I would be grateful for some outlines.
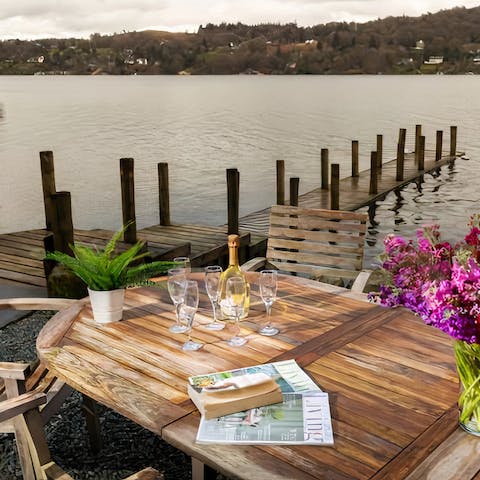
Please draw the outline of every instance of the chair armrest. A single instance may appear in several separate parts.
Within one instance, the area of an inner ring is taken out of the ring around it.
[[[371,270],[362,270],[358,275],[355,280],[351,288],[351,291],[354,292],[358,293],[362,293],[373,271]]]
[[[241,265],[241,269],[244,271],[256,271],[263,267],[267,264],[267,259],[264,257],[256,257]]]
[[[78,300],[73,299],[58,298],[9,298],[5,299],[0,299],[0,310],[4,309],[23,310],[61,310],[70,306]]]
[[[25,413],[30,410],[35,408],[47,402],[47,398],[45,394],[40,392],[28,392],[17,397],[0,402],[0,423],[14,417]]]
[[[160,472],[150,467],[148,467],[132,475],[125,479],[126,480],[164,480],[164,476]]]
[[[4,362],[0,362],[0,378],[9,379],[21,380],[25,380],[29,374],[31,369],[31,365],[24,363]]]

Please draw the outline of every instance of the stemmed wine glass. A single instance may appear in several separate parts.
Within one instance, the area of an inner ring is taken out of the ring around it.
[[[186,277],[187,276],[191,273],[191,263],[189,257],[175,257],[172,261],[178,263],[178,266],[175,267],[184,269]]]
[[[226,286],[226,302],[234,315],[236,334],[226,342],[231,346],[241,346],[248,342],[246,338],[239,335],[240,331],[239,320],[244,311],[246,296],[246,283],[244,279],[240,277],[232,277],[227,279]]]
[[[191,333],[194,319],[198,306],[199,301],[198,284],[196,281],[187,280],[185,286],[184,301],[180,304],[179,315],[180,321],[186,328],[185,332],[188,334],[188,339],[182,346],[182,350],[197,350],[203,347],[203,343],[196,342],[191,339]]]
[[[267,316],[267,322],[265,326],[258,331],[261,335],[272,336],[279,333],[279,329],[272,326],[271,323],[271,311],[273,303],[276,299],[277,287],[277,270],[263,270],[260,272],[259,285],[260,295],[265,305]]]
[[[176,315],[176,323],[171,326],[168,330],[174,333],[184,333],[188,328],[180,323],[179,312],[179,307],[184,301],[186,282],[186,274],[184,268],[176,268],[168,270],[168,290],[173,303],[174,303]]]
[[[219,322],[217,318],[218,314],[219,300],[219,286],[220,278],[222,271],[222,267],[216,265],[214,266],[209,266],[205,267],[205,284],[207,293],[212,304],[213,314],[213,322],[209,323],[204,327],[213,330],[221,330],[225,327],[225,323]]]

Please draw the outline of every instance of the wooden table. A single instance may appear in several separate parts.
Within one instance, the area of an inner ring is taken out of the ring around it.
[[[480,479],[480,442],[458,428],[457,396],[459,390],[451,339],[434,328],[426,326],[405,309],[389,309],[354,299],[349,292],[295,277],[279,276],[279,298],[273,308],[273,320],[282,332],[276,337],[264,337],[255,333],[265,314],[263,305],[255,293],[255,280],[252,276],[252,312],[242,324],[242,332],[249,337],[245,347],[230,347],[224,341],[232,335],[232,329],[213,333],[202,326],[212,320],[209,300],[203,293],[193,337],[207,344],[201,351],[185,353],[180,349],[186,335],[169,333],[168,329],[174,320],[174,310],[164,282],[157,289],[145,288],[127,290],[123,321],[104,325],[93,322],[89,301],[83,301],[53,317],[38,336],[37,347],[39,355],[55,373],[73,387],[161,436],[168,442],[193,457],[194,475],[201,476],[203,463],[231,477],[248,480],[267,479],[426,479],[428,471],[440,479]],[[335,442],[333,447],[202,445],[194,443],[199,417],[186,392],[187,376],[224,370],[294,357],[323,390],[329,391]]]

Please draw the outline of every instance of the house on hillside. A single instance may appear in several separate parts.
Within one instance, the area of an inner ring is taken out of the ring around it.
[[[424,64],[427,65],[439,65],[443,64],[444,60],[444,57],[442,56],[429,56],[429,59],[424,61]]]

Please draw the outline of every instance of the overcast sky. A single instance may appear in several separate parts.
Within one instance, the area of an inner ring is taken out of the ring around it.
[[[227,22],[253,24],[269,22],[278,22],[282,23],[295,22],[299,25],[305,26],[336,21],[351,21],[364,22],[372,19],[403,15],[414,16],[458,6],[472,7],[480,5],[480,0],[128,0],[0,0],[0,39],[16,38],[27,39],[57,37],[81,37],[86,38],[93,33],[107,34],[116,32],[151,29],[195,32],[200,24]]]

